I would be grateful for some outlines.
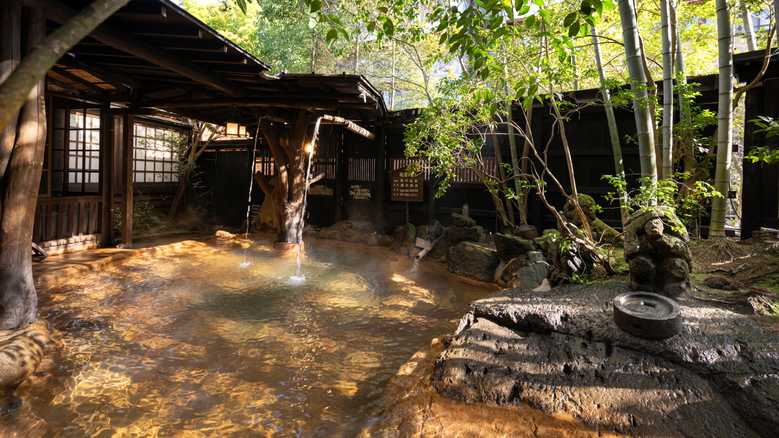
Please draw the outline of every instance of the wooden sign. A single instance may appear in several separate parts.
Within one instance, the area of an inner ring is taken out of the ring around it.
[[[421,173],[417,175],[411,174],[399,170],[390,173],[391,199],[393,201],[423,202],[424,175]]]
[[[353,200],[364,201],[371,201],[371,184],[351,183],[349,189],[349,195]]]

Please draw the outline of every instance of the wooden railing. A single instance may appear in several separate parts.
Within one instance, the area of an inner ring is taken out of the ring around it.
[[[39,198],[37,202],[33,235],[33,241],[37,243],[60,240],[77,240],[81,236],[90,236],[90,240],[95,240],[95,236],[101,233],[102,196],[81,196],[77,197],[63,197]]]

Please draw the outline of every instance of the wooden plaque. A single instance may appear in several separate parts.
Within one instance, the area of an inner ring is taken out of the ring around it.
[[[402,171],[390,172],[391,200],[394,201],[423,202],[424,186],[424,175],[421,173],[417,175],[409,174]]]

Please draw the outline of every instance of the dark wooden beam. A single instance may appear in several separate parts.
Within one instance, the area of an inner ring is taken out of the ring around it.
[[[63,89],[68,93],[75,95],[79,95],[86,90],[81,90],[74,87],[70,84],[64,83],[50,76],[46,76],[47,89],[49,83]]]
[[[78,83],[83,86],[87,88],[95,94],[100,95],[111,91],[102,88],[95,84],[72,73],[66,69],[56,67],[56,66],[51,69],[51,72],[58,74],[66,78]]]
[[[167,9],[164,5],[157,3],[142,3],[130,2],[115,13],[113,17],[120,16],[136,17],[142,15],[165,17],[167,16]]]
[[[160,38],[156,45],[166,50],[183,51],[214,52],[228,52],[228,46],[221,41],[208,39],[198,40],[171,38]]]
[[[179,102],[172,102],[168,101],[151,104],[149,103],[139,103],[139,106],[147,107],[170,108],[214,108],[234,106],[245,107],[266,107],[296,109],[321,110],[336,110],[339,106],[338,102],[308,99],[309,101],[285,99],[254,99],[235,105],[228,103],[220,103],[220,101],[216,101],[212,103],[205,103],[193,104],[185,101]]]
[[[227,107],[233,106],[238,107],[271,107],[275,106],[293,108],[311,108],[341,106],[366,109],[375,109],[376,105],[372,102],[364,103],[356,97],[350,99],[342,94],[333,96],[314,94],[303,95],[287,94],[274,95],[269,94],[261,97],[256,97],[237,99],[216,99],[177,101],[164,100],[139,102],[139,106],[156,107],[160,108],[185,106],[191,108],[204,108]]]
[[[220,90],[234,97],[243,97],[247,94],[243,89],[228,81],[220,76],[182,59],[171,53],[146,43],[134,37],[111,26],[104,24],[95,29],[90,35],[95,38],[118,49],[132,54],[197,81]],[[78,12],[56,0],[24,0],[28,3],[33,3],[45,10],[48,18],[61,24],[70,20]],[[259,74],[260,68],[257,68]]]
[[[193,25],[170,24],[168,23],[163,24],[151,23],[143,23],[141,24],[133,22],[134,23],[125,23],[126,26],[136,26],[130,31],[136,35],[163,37],[190,38],[191,39],[202,39],[204,35],[203,30]]]
[[[88,71],[92,75],[115,87],[120,90],[127,92],[138,86],[137,80],[134,79],[120,73],[94,66],[89,65],[78,60],[68,55],[66,55],[59,59],[56,64],[69,68]]]

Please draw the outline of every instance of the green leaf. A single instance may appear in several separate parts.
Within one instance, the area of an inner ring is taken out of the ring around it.
[[[525,5],[520,8],[518,13],[519,15],[523,15],[527,14],[530,10],[530,6],[529,5]]]
[[[338,38],[338,33],[336,29],[331,29],[327,32],[326,37],[326,43],[328,47],[331,47]]]
[[[571,12],[565,17],[564,22],[564,27],[568,28],[576,19],[577,21],[578,14],[575,12]]]
[[[312,0],[309,4],[309,13],[314,13],[318,12],[322,9],[323,5],[323,4],[322,0]]]
[[[235,0],[240,10],[245,14],[247,13],[247,7],[246,0]]]
[[[532,15],[531,15],[527,17],[526,16],[525,23],[526,28],[531,29],[535,27],[536,17]]]
[[[388,18],[383,24],[383,28],[384,32],[387,36],[388,37],[392,37],[394,33],[395,28],[393,23],[391,19]]]
[[[578,34],[580,29],[580,25],[578,21],[577,21],[569,28],[569,32],[568,33],[569,37],[573,38]]]
[[[592,7],[588,0],[583,0],[581,4],[580,11],[583,15],[587,16],[591,14],[592,12]]]

